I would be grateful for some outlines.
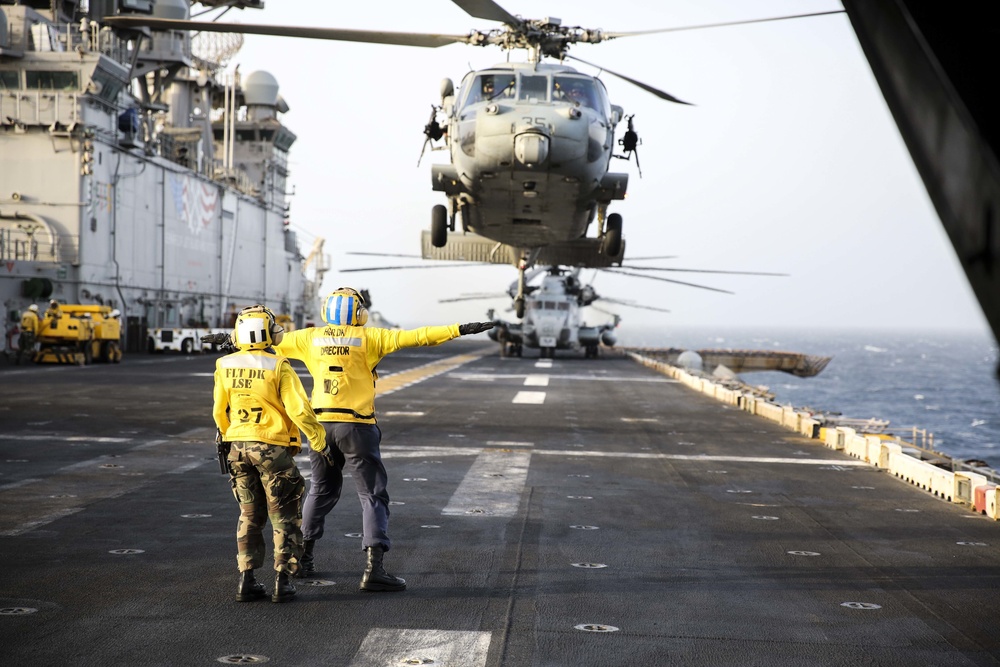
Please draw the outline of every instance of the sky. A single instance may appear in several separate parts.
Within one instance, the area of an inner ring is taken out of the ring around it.
[[[665,90],[694,106],[671,104],[606,73],[601,75],[612,101],[633,115],[640,138],[641,178],[633,161],[613,160],[611,170],[629,172],[628,197],[608,210],[623,215],[627,265],[631,256],[670,255],[676,259],[633,263],[684,268],[787,273],[789,277],[666,275],[736,292],[732,295],[599,272],[592,283],[600,295],[671,310],[667,314],[604,304],[623,316],[620,328],[718,327],[857,329],[951,329],[987,332],[987,325],[903,143],[845,14],[768,23],[641,36],[572,47],[571,54]],[[431,163],[448,161],[447,151],[429,152],[417,166],[431,104],[438,104],[440,83],[446,76],[458,84],[466,72],[506,60],[501,50],[456,44],[434,49],[256,36],[249,36],[232,62],[244,74],[264,69],[276,77],[289,110],[281,119],[298,137],[290,152],[291,222],[305,251],[321,236],[331,263],[324,289],[348,285],[371,290],[373,309],[405,327],[483,320],[488,308],[509,308],[509,299],[441,304],[437,300],[474,292],[503,292],[517,274],[510,265],[339,274],[338,269],[405,264],[405,259],[352,256],[353,251],[419,255],[420,231],[429,228],[431,207],[447,201],[431,188]],[[508,12],[528,18],[560,17],[564,24],[615,31],[642,30],[842,9],[833,0],[621,0],[612,4],[588,0],[500,0]],[[500,25],[470,16],[449,0],[375,0],[364,3],[299,0],[265,3],[265,10],[230,11],[223,21],[456,34]],[[595,324],[610,318],[591,311],[587,319]],[[587,74],[600,74],[596,68],[570,63]],[[415,259],[408,263],[434,267],[434,262]]]

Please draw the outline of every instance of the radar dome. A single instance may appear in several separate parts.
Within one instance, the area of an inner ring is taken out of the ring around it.
[[[153,6],[152,15],[157,18],[187,20],[190,15],[190,8],[187,0],[156,0]]]
[[[676,363],[682,367],[690,370],[703,371],[703,358],[695,351],[688,350],[681,353],[678,357]]]
[[[242,86],[245,100],[248,105],[260,105],[272,107],[277,105],[279,84],[273,75],[265,71],[256,71],[249,74],[244,80]]]

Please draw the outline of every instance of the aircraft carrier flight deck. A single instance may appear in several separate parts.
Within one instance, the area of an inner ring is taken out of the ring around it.
[[[392,504],[386,569],[408,581],[404,593],[367,593],[357,590],[365,559],[360,547],[361,512],[350,480],[316,547],[317,574],[297,581],[298,595],[291,604],[238,603],[235,532],[239,510],[215,457],[211,402],[215,354],[127,355],[119,365],[0,367],[0,665],[202,665],[223,664],[498,667],[546,666],[775,665],[992,665],[1000,663],[1000,525],[990,518],[939,498],[814,440],[695,392],[674,379],[622,356],[503,357],[483,338],[397,352],[381,362],[377,405]],[[275,577],[264,567],[257,576],[270,591]],[[300,469],[308,476],[308,457],[299,455]]]

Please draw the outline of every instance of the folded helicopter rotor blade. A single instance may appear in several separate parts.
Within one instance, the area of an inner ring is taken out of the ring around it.
[[[832,10],[829,11],[752,19],[710,24],[702,24],[641,31],[615,32],[601,31],[601,37],[606,40],[625,37],[703,29],[741,25],[822,16],[845,13],[845,10]]]
[[[789,274],[782,273],[760,272],[740,271],[718,270],[691,269],[683,268],[661,267],[629,266],[624,265],[621,267],[630,270],[653,271],[664,271],[702,273],[717,274],[748,275],[782,277],[788,277]]]
[[[339,273],[374,271],[393,270],[416,269],[451,268],[476,266],[478,264],[472,263],[467,264],[451,264],[429,265],[390,266],[380,267],[370,267],[343,269],[338,269]]]
[[[639,273],[632,273],[615,269],[609,269],[605,268],[600,270],[610,273],[638,277],[689,286],[701,289],[729,294],[735,294],[730,291],[692,283]]]
[[[115,16],[102,18],[101,23],[112,27],[127,28],[147,27],[156,30],[176,30],[232,33],[303,38],[436,48],[454,43],[470,43],[469,35],[455,35],[358,30],[327,28],[207,22],[134,16]]]
[[[602,70],[610,74],[626,81],[662,99],[680,104],[689,105],[693,105],[692,103],[686,102],[675,97],[666,92],[627,76],[616,72],[597,64],[592,63],[574,56],[566,55],[566,59],[571,59]]]
[[[659,312],[670,313],[670,310],[661,308],[632,303],[627,302],[605,297],[599,297],[597,300],[618,305],[634,308],[649,310]]]
[[[512,15],[496,3],[491,0],[452,0],[452,2],[458,6],[471,16],[480,19],[496,21],[511,25],[519,25],[524,21]]]

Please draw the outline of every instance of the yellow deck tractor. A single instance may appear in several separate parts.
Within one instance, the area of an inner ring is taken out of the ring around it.
[[[122,357],[121,342],[121,322],[118,312],[107,306],[63,304],[58,307],[58,315],[47,314],[40,322],[40,330],[37,341],[39,346],[33,357],[35,363],[65,363],[85,365],[97,360],[108,363],[119,363]]]

